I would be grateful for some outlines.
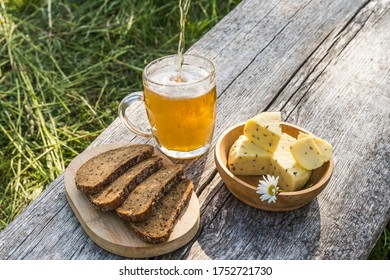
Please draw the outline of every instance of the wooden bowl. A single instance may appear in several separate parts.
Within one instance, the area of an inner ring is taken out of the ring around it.
[[[241,134],[242,136],[245,123],[241,123],[225,131],[218,139],[214,149],[214,158],[217,169],[224,182],[233,195],[246,204],[259,209],[270,211],[275,211],[279,212],[295,210],[303,206],[312,200],[325,188],[331,177],[334,168],[334,164],[332,159],[313,171],[308,183],[311,187],[292,192],[282,192],[277,195],[277,199],[275,203],[260,200],[260,195],[256,193],[258,183],[262,176],[238,176],[231,173],[227,166],[228,154],[231,147]],[[300,131],[309,134],[309,132],[297,126],[283,122],[281,125],[282,132],[286,133],[295,138]]]

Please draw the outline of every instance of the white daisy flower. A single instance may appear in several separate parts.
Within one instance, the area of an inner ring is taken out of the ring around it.
[[[259,182],[258,187],[256,193],[261,194],[260,198],[262,200],[260,201],[268,200],[268,203],[275,202],[276,202],[276,195],[279,191],[279,187],[277,186],[279,177],[275,177],[268,175],[267,174],[266,179],[264,175],[264,180],[259,180]]]

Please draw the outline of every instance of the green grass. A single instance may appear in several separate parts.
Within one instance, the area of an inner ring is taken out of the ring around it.
[[[51,1],[51,17],[49,17],[47,1],[39,0],[0,0],[0,158],[0,231],[4,228],[61,173],[72,158],[82,151],[116,118],[118,103],[128,92],[141,89],[141,71],[148,62],[160,56],[176,53],[178,44],[179,18],[178,0],[137,0]],[[192,2],[188,17],[186,50],[236,5],[241,0],[200,0]],[[389,232],[385,230],[370,258],[389,258]]]
[[[141,72],[145,64],[158,57],[177,52],[179,27],[179,0],[139,1],[109,0],[79,1],[51,1],[51,30],[49,21],[47,1],[0,0],[0,158],[0,230],[7,226],[45,187],[61,173],[72,158],[82,151],[116,118],[118,103],[128,92],[141,89]],[[187,48],[195,42],[237,4],[239,0],[199,0],[192,3],[188,16],[187,33]]]
[[[377,242],[368,259],[373,260],[390,260],[390,233],[389,229],[385,229],[384,231]]]

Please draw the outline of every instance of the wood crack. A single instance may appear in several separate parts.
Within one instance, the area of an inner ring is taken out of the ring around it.
[[[82,252],[86,245],[85,241],[84,243],[83,241],[82,244],[79,248],[78,246],[78,250],[74,251],[71,255],[69,259],[71,260],[76,259],[74,260],[78,259],[77,257],[80,253],[81,252]]]
[[[61,212],[66,206],[66,204],[63,204],[61,208],[59,208],[59,210],[55,212],[45,224],[43,227],[41,227],[39,231],[34,233],[35,236],[40,236],[40,239],[36,239],[36,244],[33,246],[32,246],[30,251],[34,251],[35,248],[39,245],[41,245],[40,241],[44,238],[45,238],[45,235],[40,233],[46,230],[48,226],[54,218],[56,218],[59,212]],[[23,256],[19,256],[19,258],[26,258],[29,252],[26,252]],[[20,247],[19,245],[18,247]]]
[[[279,1],[279,2],[275,4],[275,6],[271,9],[252,27],[247,33],[248,34],[256,28],[263,20],[269,16],[272,11],[277,7],[282,0]],[[215,59],[220,56],[224,49],[223,47],[213,58],[213,60],[217,60]],[[232,41],[225,45],[225,49],[226,48],[231,44],[233,43],[233,39]]]
[[[281,109],[290,121],[326,139],[335,146],[335,161],[337,167],[327,188],[307,208],[287,213],[270,213],[253,209],[237,200],[226,188],[216,171],[211,153],[207,156],[188,162],[186,173],[200,186],[197,190],[201,204],[200,228],[194,239],[182,248],[160,258],[181,259],[211,258],[216,259],[288,259],[353,259],[367,256],[390,215],[388,204],[390,192],[382,187],[386,184],[386,155],[389,150],[386,121],[388,116],[389,68],[388,50],[390,45],[389,28],[390,0],[324,1],[320,0],[282,1],[274,7],[279,0],[267,1],[247,0],[230,16],[196,44],[192,51],[212,57],[220,53],[215,64],[223,70],[217,74],[224,95],[219,95],[219,115],[216,122],[215,135],[219,135],[229,127],[248,118],[259,111]],[[0,234],[0,258],[7,259],[29,258],[88,259],[112,259],[117,257],[103,250],[90,240],[80,226],[69,207],[60,209],[67,202],[63,196],[63,175],[51,184],[15,221]],[[155,142],[129,134],[117,118],[90,146],[125,140],[135,143]],[[128,110],[129,114],[137,120],[138,113]]]
[[[232,80],[227,86],[218,96],[218,98],[227,91],[230,87],[230,86],[234,84],[238,78],[240,78],[243,73],[245,72],[264,50],[268,48],[271,43],[280,35],[291,22],[292,21],[288,21],[287,24],[285,24],[281,30],[279,30],[277,34],[273,36],[273,38],[256,54],[251,60]]]
[[[211,220],[210,220],[206,223],[205,223],[203,227],[207,227],[205,226],[212,224],[214,220],[218,217],[218,215],[220,212],[224,207],[223,207],[227,202],[229,200],[233,198],[233,196],[229,191],[229,193],[220,205],[222,206],[217,210],[215,214],[212,218]],[[222,183],[221,187],[223,185]]]
[[[323,44],[329,37],[333,30],[332,31],[327,34],[327,35],[317,46],[304,61],[300,64],[298,66],[289,78],[281,87],[279,91],[275,94],[273,98],[265,108],[264,111],[268,111],[276,100],[277,100],[282,93],[286,88],[296,77],[299,71],[302,70],[309,60],[319,49]],[[302,84],[306,82],[311,73],[310,71],[305,77],[302,83]],[[289,103],[293,96],[293,95],[289,97],[285,103],[285,104]],[[313,69],[317,69],[315,68],[320,64],[323,59],[323,57],[315,66]],[[283,105],[281,109],[285,109]]]
[[[268,105],[265,110],[268,110],[275,105],[276,102],[282,94],[290,90],[290,95],[279,109],[283,110],[286,109],[287,104],[291,105],[292,98],[297,98],[296,102],[292,108],[290,108],[285,119],[287,120],[298,105],[305,97],[307,93],[322,75],[334,59],[338,58],[341,54],[363,28],[372,15],[377,4],[377,2],[365,1],[337,32],[333,29],[326,36],[308,56],[297,68],[283,85],[279,91],[275,95]],[[299,84],[293,84],[300,78]],[[303,79],[301,77],[307,71]]]
[[[31,232],[26,236],[25,236],[21,242],[9,252],[5,259],[8,260],[9,260],[18,249],[24,247],[24,245],[27,240],[32,234],[32,232]]]
[[[213,169],[213,170],[207,179],[200,185],[196,191],[196,195],[199,197],[202,193],[213,180],[214,178],[217,174],[217,169]]]
[[[326,64],[317,76],[314,77],[314,78],[310,83],[304,93],[298,100],[295,105],[290,111],[287,115],[285,120],[288,120],[290,116],[295,110],[301,102],[305,97],[307,93],[317,81],[321,76],[324,72],[331,61],[330,61],[326,63]],[[286,108],[285,107],[288,103],[294,96],[296,94],[293,94],[283,106],[282,109]],[[326,56],[325,56],[315,65],[314,70],[316,69],[318,65],[320,65]],[[305,82],[307,81],[310,75],[305,78]],[[294,93],[297,93],[303,84],[297,89],[298,90]]]
[[[360,13],[372,0],[368,0],[362,4],[356,11],[350,19],[348,20],[347,21],[335,36],[336,37],[338,38],[350,25]]]
[[[337,55],[338,58],[341,54],[353,40],[357,35],[364,27],[366,23],[369,19],[372,14],[374,13],[373,9],[371,9],[370,8],[369,13],[366,17],[365,11],[363,11],[361,17],[365,17],[363,19],[363,23],[358,22],[359,25],[356,31],[354,32],[349,36],[348,37],[347,41]],[[349,33],[347,29],[344,34],[348,34]],[[360,17],[359,18],[357,14],[356,18],[359,19]],[[352,29],[354,24],[352,24]],[[363,8],[365,8],[364,6]]]
[[[390,7],[386,7],[388,8],[385,8],[384,12],[380,12],[379,14],[381,15],[378,17],[377,17],[373,24],[375,24],[373,25],[377,24],[378,21],[382,19],[382,17],[386,15],[390,10]]]

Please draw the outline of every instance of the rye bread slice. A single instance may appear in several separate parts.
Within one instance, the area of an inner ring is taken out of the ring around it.
[[[120,206],[125,200],[128,196],[131,191],[139,184],[162,167],[162,158],[159,156],[152,156],[154,157],[145,160],[132,167],[111,183],[104,189],[100,192],[91,196],[90,199],[92,204],[103,211],[108,211],[113,210]]]
[[[130,167],[152,156],[153,152],[153,146],[149,145],[132,145],[107,151],[92,158],[82,165],[78,170],[75,177],[76,186],[83,192],[87,194],[94,194],[102,190],[108,184],[118,177]]]
[[[167,241],[171,234],[179,216],[182,211],[188,203],[191,197],[194,188],[191,180],[187,179],[183,179],[175,186],[171,188],[161,200],[157,203],[155,208],[148,219],[142,222],[134,223],[130,223],[130,225],[136,235],[144,242],[155,244],[161,243]]]
[[[146,220],[149,216],[154,206],[164,195],[168,190],[180,180],[183,174],[184,166],[177,164],[165,166],[157,172],[150,176],[133,190],[121,206],[116,209],[117,214],[124,220],[135,222]]]

